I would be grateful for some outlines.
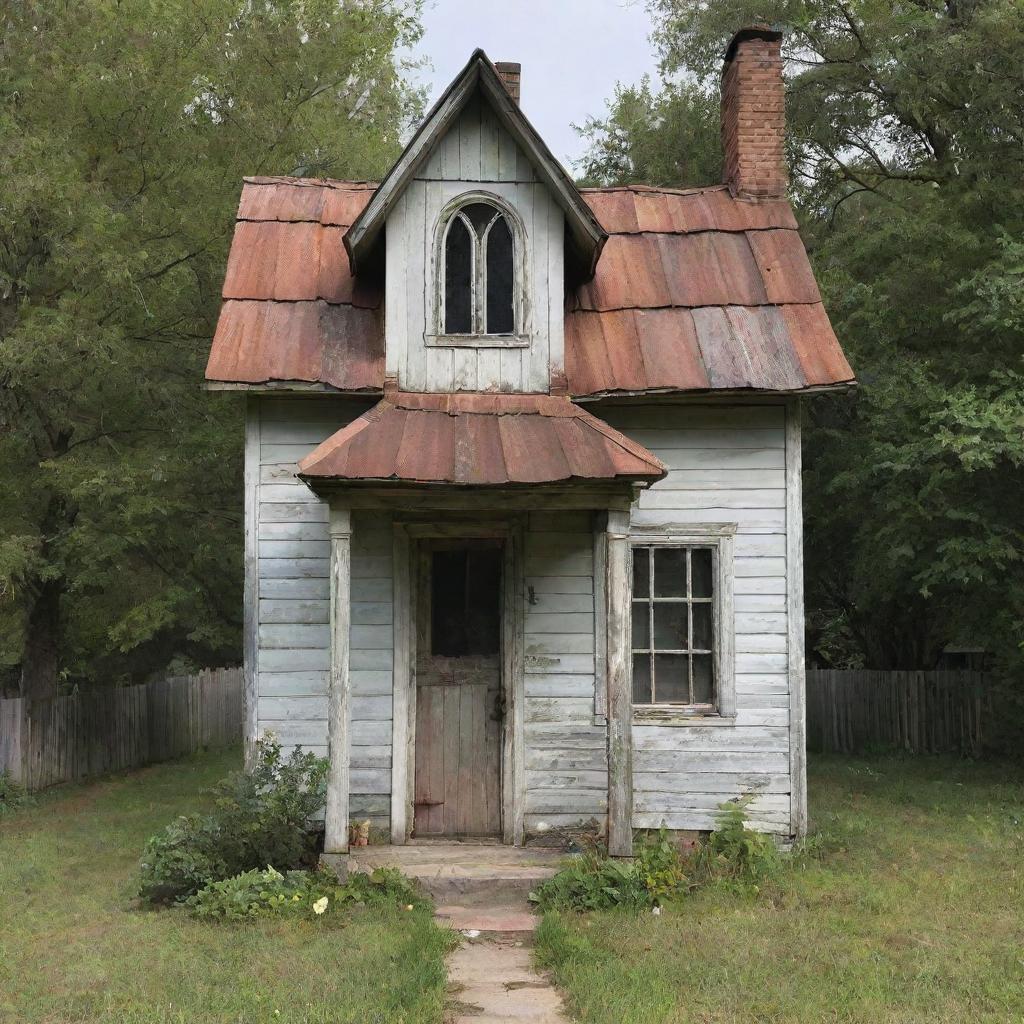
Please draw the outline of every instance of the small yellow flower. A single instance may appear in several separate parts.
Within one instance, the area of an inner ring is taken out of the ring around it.
[[[326,911],[328,904],[328,897],[324,896],[313,903],[312,908],[315,914],[321,915]]]
[[[405,908],[407,911],[411,911],[414,909],[412,904],[408,904]]]

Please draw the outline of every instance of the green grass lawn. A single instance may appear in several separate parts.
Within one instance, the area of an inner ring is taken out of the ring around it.
[[[1016,768],[932,759],[812,760],[810,779],[812,825],[822,833],[823,855],[795,862],[756,900],[705,892],[657,917],[605,913],[581,917],[548,915],[539,934],[539,958],[553,970],[574,1011],[585,1024],[808,1022],[1003,1022],[1024,1020],[1024,773]]]
[[[181,912],[138,910],[133,897],[138,859],[144,840],[178,814],[200,807],[199,793],[240,762],[238,750],[149,768],[134,774],[44,793],[33,807],[0,818],[0,1022],[117,1022],[242,1022],[363,1023],[440,1022],[444,998],[443,957],[449,941],[425,912],[353,911],[345,917],[223,924],[194,921]]]

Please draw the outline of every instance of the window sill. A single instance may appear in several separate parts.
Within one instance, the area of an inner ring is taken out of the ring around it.
[[[495,335],[459,335],[429,334],[424,337],[427,347],[474,348],[524,348],[530,346],[530,336],[521,334]]]
[[[733,727],[736,723],[736,716],[725,716],[716,711],[698,711],[682,707],[662,706],[641,707],[633,706],[633,724],[640,725],[722,727]]]

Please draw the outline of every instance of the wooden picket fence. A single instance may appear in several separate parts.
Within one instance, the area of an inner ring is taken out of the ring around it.
[[[807,745],[813,752],[858,753],[879,749],[894,749],[914,753],[956,753],[969,756],[981,756],[985,729],[992,713],[992,702],[988,679],[984,673],[964,671],[934,671],[808,670],[807,675]]]
[[[174,677],[135,686],[86,689],[75,694],[35,700],[24,698],[0,700],[0,772],[7,771],[13,779],[32,792],[56,784],[160,762],[203,749],[213,749],[241,742],[243,726],[243,689],[241,668],[206,669],[197,675]]]

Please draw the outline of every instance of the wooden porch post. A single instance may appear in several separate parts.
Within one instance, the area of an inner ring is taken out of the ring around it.
[[[610,856],[632,856],[632,705],[629,639],[630,620],[628,602],[630,588],[627,576],[629,561],[629,511],[608,510],[606,523],[605,594],[607,644],[606,653],[608,742],[608,848]]]
[[[349,737],[350,691],[349,660],[351,605],[351,511],[331,505],[330,516],[331,557],[330,568],[330,625],[331,647],[329,704],[328,709],[329,766],[325,821],[325,854],[347,853],[349,817]]]

